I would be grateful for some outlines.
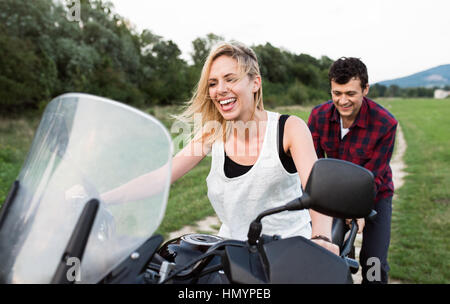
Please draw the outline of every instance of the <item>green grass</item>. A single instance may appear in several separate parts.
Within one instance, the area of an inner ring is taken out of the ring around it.
[[[397,191],[397,197],[393,204],[392,236],[389,260],[391,267],[391,277],[414,283],[450,283],[450,193],[449,189],[450,181],[450,123],[448,118],[450,114],[450,100],[412,99],[402,99],[400,100],[388,100],[380,102],[392,112],[400,123],[408,146],[404,158],[407,168],[407,174],[404,186]]]
[[[12,184],[18,175],[31,143],[32,138],[39,122],[38,118],[11,118],[1,117],[0,120],[0,204],[3,204],[6,197]]]

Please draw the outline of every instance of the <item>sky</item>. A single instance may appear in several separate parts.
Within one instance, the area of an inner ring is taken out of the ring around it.
[[[319,58],[324,55],[334,60],[343,56],[360,58],[367,65],[370,83],[406,76],[443,64],[450,64],[450,0],[280,0],[230,0],[224,1],[202,0],[110,0],[114,5],[116,13],[128,19],[138,33],[145,29],[176,43],[182,52],[182,59],[190,60],[192,49],[192,41],[209,33],[213,33],[223,37],[227,40],[237,40],[249,46],[268,43],[296,54],[304,53]]]

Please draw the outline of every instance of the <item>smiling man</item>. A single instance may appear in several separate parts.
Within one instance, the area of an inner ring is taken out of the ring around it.
[[[387,259],[389,245],[392,208],[392,198],[394,191],[391,168],[389,164],[394,147],[397,122],[393,115],[378,104],[366,97],[369,91],[367,68],[363,62],[356,58],[350,58],[342,57],[333,63],[329,71],[329,79],[331,87],[331,100],[315,107],[310,114],[308,125],[312,134],[317,155],[320,158],[326,157],[346,160],[371,170],[375,177],[376,195],[374,202],[374,209],[378,212],[375,220],[364,223],[363,219],[358,220],[358,225],[363,234],[363,241],[360,254],[360,262],[362,269],[363,283],[387,283],[389,267]],[[379,276],[373,274],[373,265],[368,261],[372,261],[376,257],[380,263]]]

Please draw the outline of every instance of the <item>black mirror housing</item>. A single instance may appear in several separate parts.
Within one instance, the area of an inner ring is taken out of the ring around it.
[[[308,207],[323,214],[338,218],[362,218],[366,217],[370,214],[374,204],[375,192],[374,176],[372,172],[360,166],[347,161],[328,158],[317,160],[312,169],[304,192],[309,196],[308,203]]]

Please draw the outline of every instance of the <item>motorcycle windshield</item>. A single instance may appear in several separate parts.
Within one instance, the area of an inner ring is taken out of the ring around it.
[[[154,233],[163,218],[169,193],[172,150],[172,142],[169,134],[163,125],[153,117],[123,104],[91,95],[70,93],[56,98],[50,102],[45,111],[35,136],[28,156],[18,177],[19,185],[18,191],[0,230],[0,282],[5,283],[50,283],[53,277],[84,206],[92,198],[99,199],[100,205],[79,267],[68,274],[67,279],[82,283],[95,283],[100,280]],[[76,259],[71,265],[78,266]]]

